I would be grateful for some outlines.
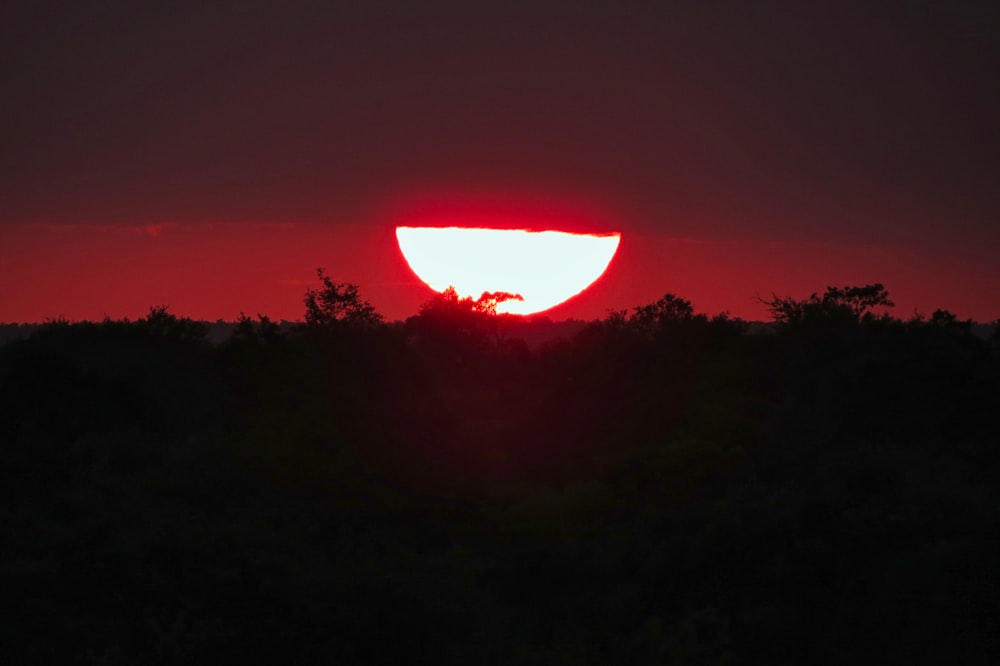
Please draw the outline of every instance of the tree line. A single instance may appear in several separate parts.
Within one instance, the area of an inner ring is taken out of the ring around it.
[[[0,348],[0,521],[7,536],[0,557],[7,621],[0,626],[0,642],[12,663],[284,662],[486,664],[992,663],[998,655],[1000,528],[998,517],[1000,335],[974,335],[972,324],[940,309],[927,318],[897,319],[884,285],[833,287],[804,299],[764,298],[774,321],[763,328],[725,315],[707,316],[675,293],[529,343],[530,323],[495,311],[516,294],[438,294],[404,322],[386,322],[356,287],[322,273],[304,296],[304,322],[291,326],[244,314],[221,344],[208,343],[208,326],[156,307],[138,321],[52,322]]]

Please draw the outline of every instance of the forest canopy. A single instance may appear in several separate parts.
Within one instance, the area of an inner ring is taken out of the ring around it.
[[[896,319],[884,285],[832,287],[803,299],[773,296],[767,325],[702,312],[676,293],[590,322],[553,322],[495,314],[495,305],[515,294],[437,295],[405,322],[386,322],[359,289],[318,271],[319,286],[306,291],[304,322],[293,324],[244,315],[213,340],[212,327],[155,307],[137,321],[51,322],[0,347],[3,521],[11,538],[0,554],[6,601],[18,610],[0,629],[11,663],[287,662],[485,664],[717,663],[990,663],[997,653],[1000,543],[996,512],[1000,398],[1000,334],[975,335],[973,324],[941,309],[926,318]]]

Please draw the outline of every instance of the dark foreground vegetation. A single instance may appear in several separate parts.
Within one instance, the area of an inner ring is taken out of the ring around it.
[[[1000,336],[983,339],[946,311],[907,323],[887,316],[888,298],[881,286],[831,290],[804,301],[773,299],[774,326],[762,332],[730,318],[698,316],[687,301],[673,296],[592,323],[572,336],[532,347],[517,338],[509,320],[491,314],[503,293],[472,302],[445,293],[407,322],[388,324],[352,290],[321,275],[321,287],[307,294],[306,323],[292,330],[245,317],[224,344],[208,344],[205,326],[157,308],[139,322],[53,323],[0,348],[1,597],[0,651],[6,664],[251,664],[997,664],[1000,587]]]

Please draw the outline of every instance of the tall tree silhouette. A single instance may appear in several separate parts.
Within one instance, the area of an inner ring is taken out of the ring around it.
[[[381,323],[383,318],[370,302],[361,298],[358,286],[350,283],[337,283],[328,276],[323,268],[317,268],[317,275],[323,286],[319,289],[310,288],[305,292],[304,301],[306,307],[305,320],[307,325],[315,327],[333,327],[345,325],[356,327],[370,327]]]

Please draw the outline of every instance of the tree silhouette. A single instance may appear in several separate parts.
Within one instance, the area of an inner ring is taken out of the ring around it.
[[[930,320],[927,322],[929,326],[967,333],[971,331],[973,323],[971,320],[959,320],[955,314],[945,309],[936,309],[932,314]]]
[[[691,302],[672,293],[667,293],[654,303],[635,307],[629,321],[645,328],[659,328],[672,322],[689,321],[695,318],[694,309]]]
[[[503,302],[512,301],[524,301],[523,297],[519,294],[502,291],[498,292],[484,292],[474,303],[475,310],[488,316],[484,321],[485,326],[492,334],[493,340],[496,346],[500,347],[503,343],[512,318],[509,313],[497,313],[497,306]]]
[[[250,342],[273,343],[283,339],[284,337],[279,324],[271,320],[268,316],[258,313],[256,321],[241,311],[237,324],[230,337],[231,341],[245,341]]]
[[[742,321],[729,319],[728,314],[724,313],[716,316],[710,322],[706,314],[696,313],[691,301],[668,292],[656,301],[632,308],[631,314],[628,310],[609,310],[606,318],[599,323],[597,329],[620,335],[633,336],[650,341],[668,335],[675,341],[680,337],[700,336],[705,337],[708,333],[709,327],[720,330],[730,330],[736,333],[743,332]]]
[[[477,299],[460,296],[452,285],[421,306],[419,314],[406,322],[420,337],[463,347],[470,345],[477,347],[489,347],[491,341],[496,348],[502,345],[505,331],[512,315],[497,312],[498,304],[512,300],[523,301],[522,295],[506,292],[485,292]]]
[[[789,297],[783,298],[773,296],[771,300],[759,299],[768,309],[775,322],[782,324],[794,324],[812,321],[822,321],[869,322],[876,319],[875,308],[891,308],[895,304],[890,300],[887,290],[880,282],[863,286],[848,286],[841,288],[829,286],[821,297],[814,293],[806,300],[796,300]]]
[[[509,292],[497,291],[499,292],[485,292],[472,304],[475,310],[482,313],[494,316],[498,316],[497,309],[498,305],[504,302],[511,301],[523,301],[524,299],[520,294],[516,294]],[[502,312],[500,316],[505,316]]]
[[[168,306],[162,305],[150,307],[149,314],[136,322],[138,328],[158,337],[169,339],[187,341],[202,341],[208,333],[209,326],[203,322],[195,321],[186,317],[178,317],[168,311]]]
[[[372,304],[360,297],[358,285],[334,282],[325,272],[324,268],[317,268],[317,275],[323,286],[319,289],[310,288],[305,292],[304,301],[306,307],[305,318],[307,326],[327,328],[348,325],[346,326],[367,328],[382,323],[383,317],[376,310]]]

